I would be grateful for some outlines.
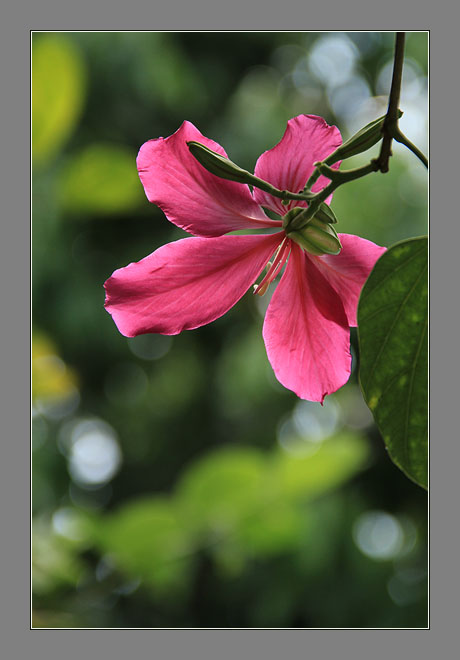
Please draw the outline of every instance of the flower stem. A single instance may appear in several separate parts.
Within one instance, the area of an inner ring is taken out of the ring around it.
[[[298,200],[309,201],[315,198],[315,193],[307,192],[294,193],[286,190],[280,190],[265,181],[248,173],[248,181],[251,185],[285,201],[294,200]]]

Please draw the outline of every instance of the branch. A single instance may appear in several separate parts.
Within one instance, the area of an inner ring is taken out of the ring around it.
[[[388,108],[382,131],[383,135],[383,139],[380,154],[378,158],[379,169],[383,173],[389,172],[389,159],[391,155],[391,143],[397,129],[399,101],[401,88],[405,40],[405,32],[396,33],[393,73]]]

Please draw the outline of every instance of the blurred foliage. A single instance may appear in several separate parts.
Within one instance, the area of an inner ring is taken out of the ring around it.
[[[104,307],[103,281],[116,269],[143,257],[161,245],[184,235],[146,200],[136,172],[136,152],[147,139],[172,134],[186,118],[223,145],[232,159],[251,170],[259,154],[280,141],[288,119],[302,112],[321,115],[339,127],[345,137],[384,112],[393,47],[392,33],[251,33],[47,32],[33,34],[32,58],[33,220],[33,426],[33,627],[425,627],[427,622],[427,495],[405,478],[389,459],[357,386],[357,334],[352,331],[353,373],[349,383],[321,405],[300,401],[275,380],[264,350],[261,327],[269,297],[246,296],[229,313],[209,326],[174,337],[150,335],[127,340],[119,334]],[[385,245],[426,232],[427,205],[426,172],[413,155],[396,145],[389,173],[356,181],[338,190],[332,203],[342,232],[355,233]],[[422,148],[426,147],[427,33],[409,33],[402,104],[405,133]]]
[[[319,493],[326,492],[349,478],[362,464],[367,449],[362,439],[349,434],[342,437],[331,438],[313,449],[313,453],[300,459],[278,452],[269,452],[247,447],[218,449],[208,453],[204,458],[191,464],[182,476],[173,494],[168,498],[157,496],[137,499],[108,516],[93,515],[80,523],[86,534],[131,579],[143,580],[152,587],[156,596],[167,597],[186,587],[191,575],[191,564],[202,548],[228,571],[227,561],[231,556],[230,575],[240,572],[250,559],[298,551],[301,540],[309,530],[307,501]]]
[[[38,164],[44,164],[54,156],[74,130],[79,119],[85,98],[86,69],[82,57],[71,41],[63,36],[55,34],[43,39],[33,39],[32,60],[33,65],[32,74],[32,150],[35,168]]]
[[[41,398],[46,400],[53,399],[64,399],[75,389],[76,379],[75,373],[66,366],[56,353],[56,348],[50,340],[50,339],[36,331],[33,335],[32,346],[32,396],[35,403]]]
[[[111,216],[132,210],[143,201],[143,195],[139,187],[139,181],[136,169],[132,167],[132,152],[127,147],[109,144],[91,144],[78,153],[74,155],[62,172],[59,183],[59,191],[60,201],[64,211],[85,216],[89,214]]]
[[[76,555],[63,539],[50,534],[50,530],[37,522],[34,527],[32,538],[32,554],[33,576],[32,587],[36,594],[59,592],[60,588],[71,586],[75,588],[79,580],[84,573],[85,568]]]

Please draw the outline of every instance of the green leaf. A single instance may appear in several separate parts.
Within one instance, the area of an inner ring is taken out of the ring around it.
[[[225,447],[211,452],[193,464],[182,477],[177,488],[177,499],[188,525],[197,530],[209,535],[213,538],[227,534],[235,529],[241,521],[264,505],[269,496],[264,486],[266,459],[262,451],[249,447]]]
[[[300,499],[305,500],[314,498],[333,490],[343,484],[362,468],[368,457],[368,448],[366,442],[359,434],[344,432],[325,439],[319,443],[309,443],[306,438],[303,444],[307,453],[303,455],[291,455],[279,450],[274,454],[272,478],[273,488],[277,488],[284,498]]]
[[[136,153],[123,145],[99,143],[90,145],[82,150],[71,159],[61,173],[59,195],[63,208],[69,211],[80,213],[89,213],[100,216],[118,214],[129,211],[145,199],[139,179],[136,166]]]
[[[378,261],[366,283],[361,294],[358,310],[358,318],[360,357],[360,380],[365,400],[373,414],[392,459],[404,473],[421,486],[427,488],[427,432],[428,362],[427,339],[428,309],[428,289],[427,272],[428,268],[427,237],[421,237],[400,242],[389,249]]]
[[[188,555],[191,549],[187,533],[171,501],[162,496],[153,496],[136,499],[128,503],[112,514],[95,519],[91,531],[95,542],[99,549],[109,554],[119,569],[131,576],[140,578],[155,589],[156,593],[167,595],[173,590],[185,588],[188,578]]]
[[[32,587],[35,594],[46,594],[62,588],[75,587],[78,582],[85,574],[85,568],[72,547],[60,538],[53,534],[49,527],[39,520],[35,520],[32,533],[32,556],[33,578]]]
[[[86,90],[86,72],[84,63],[79,52],[70,40],[60,35],[49,34],[34,36],[32,52],[32,150],[34,165],[47,163],[59,150],[72,133],[80,117]]]

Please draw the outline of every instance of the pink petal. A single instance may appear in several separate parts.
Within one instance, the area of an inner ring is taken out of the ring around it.
[[[318,268],[339,295],[342,301],[350,326],[357,326],[357,308],[360,294],[363,286],[376,262],[387,249],[372,242],[354,235],[339,234],[343,250],[337,255],[324,255],[319,257],[311,256]]]
[[[301,115],[288,121],[287,127],[282,139],[275,147],[263,153],[258,159],[255,169],[255,175],[270,183],[281,190],[288,190],[296,193],[302,190],[314,169],[314,163],[324,159],[342,144],[341,134],[337,127],[328,125],[325,120],[320,117],[312,115]],[[280,200],[258,189],[254,189],[254,199],[260,204],[282,215],[294,206],[306,206],[306,202],[296,201],[287,206],[282,205]],[[312,189],[314,193],[323,189],[330,181],[325,177],[321,175]],[[338,168],[341,163],[337,163],[333,168]],[[331,195],[326,202],[330,203]]]
[[[244,294],[259,275],[285,234],[281,233],[257,236],[239,235],[214,238],[186,238],[163,246],[142,260],[115,271],[105,284],[106,294],[105,306],[122,334],[130,337],[145,333],[177,334],[184,330],[196,328],[213,321],[228,311]]]
[[[277,378],[285,387],[293,391],[302,399],[322,402],[325,396],[337,390],[346,383],[351,372],[351,363],[349,329],[347,319],[340,298],[316,267],[314,262],[297,245],[292,244],[291,256],[285,271],[268,307],[263,329],[263,333],[268,357]]]
[[[184,121],[180,128],[170,137],[150,140],[141,147],[137,159],[139,175],[148,199],[160,207],[171,222],[191,233],[200,236],[218,236],[234,230],[256,227],[273,227],[282,224],[270,220],[254,200],[246,185],[222,179],[209,173],[190,153],[186,142],[194,140],[225,156],[225,150],[217,143],[203,136],[191,122]]]

